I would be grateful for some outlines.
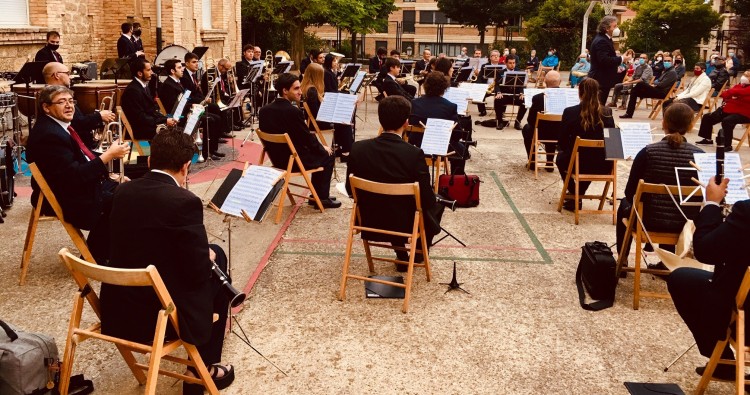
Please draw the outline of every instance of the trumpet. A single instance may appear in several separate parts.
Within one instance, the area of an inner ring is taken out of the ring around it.
[[[111,146],[115,140],[119,139],[122,134],[122,125],[119,119],[117,121],[111,122],[105,127],[104,133],[104,137],[101,143],[101,151],[104,152]],[[125,159],[119,159],[119,182],[123,182],[124,172],[124,163]],[[109,161],[107,165],[109,174],[114,174],[114,166],[113,161]]]

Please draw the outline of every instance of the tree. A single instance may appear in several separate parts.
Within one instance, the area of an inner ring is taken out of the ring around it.
[[[579,56],[582,36],[583,18],[590,3],[588,0],[547,0],[538,10],[537,14],[528,20],[526,24],[527,31],[526,36],[531,46],[540,51],[540,58],[543,58],[547,48],[556,48],[560,59],[572,62]],[[589,17],[587,37],[592,38],[595,34],[598,23],[604,15],[603,10],[600,5],[596,5]]]
[[[680,49],[688,62],[697,60],[695,47],[711,37],[711,30],[721,25],[721,16],[711,8],[711,4],[700,0],[639,0],[630,6],[638,13],[634,19],[623,24],[622,29],[628,34],[624,43],[626,47],[632,48],[637,52],[653,52],[657,50],[666,50]]]
[[[330,23],[351,34],[351,45],[353,62],[357,62],[357,34],[366,34],[386,25],[391,12],[395,10],[394,0],[352,0],[343,4],[343,8],[337,9],[329,23]]]
[[[456,21],[465,26],[471,26],[477,28],[480,38],[480,46],[484,46],[485,40],[485,34],[488,27],[497,26],[506,26],[508,21],[516,17],[525,15],[532,11],[534,7],[538,4],[539,0],[438,0],[438,8],[449,18]]]

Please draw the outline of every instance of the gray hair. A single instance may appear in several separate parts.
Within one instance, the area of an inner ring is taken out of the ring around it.
[[[498,54],[496,55],[500,56],[500,51],[498,50],[493,50],[490,52],[490,56],[494,54]]]
[[[66,93],[72,97],[74,96],[74,92],[66,86],[58,85],[48,85],[41,90],[39,96],[39,101],[40,105],[43,103],[47,104],[51,104],[55,97],[61,94]]]
[[[617,21],[617,17],[609,15],[602,18],[598,27],[598,32],[601,33],[607,33],[608,30],[612,24],[612,23]]]

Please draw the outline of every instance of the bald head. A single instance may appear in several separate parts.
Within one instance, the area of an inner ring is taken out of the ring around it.
[[[546,86],[551,88],[555,88],[559,87],[561,80],[559,72],[555,71],[556,70],[551,70],[546,73],[545,78],[545,82]]]
[[[43,74],[45,81],[46,85],[53,85],[70,86],[70,80],[69,69],[64,64],[56,62],[48,62],[43,69]]]

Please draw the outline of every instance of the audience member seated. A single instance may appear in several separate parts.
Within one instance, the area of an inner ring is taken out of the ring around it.
[[[211,275],[214,262],[226,274],[227,258],[220,246],[208,244],[208,238],[203,222],[203,205],[199,197],[184,188],[194,149],[194,141],[190,136],[180,132],[167,130],[157,135],[151,142],[150,172],[138,179],[124,184],[115,191],[111,214],[111,260],[107,266],[125,269],[140,269],[152,264],[156,267],[177,308],[180,338],[185,342],[196,346],[218,389],[226,388],[235,379],[233,366],[220,366],[229,301],[225,293],[221,292],[219,281]],[[125,287],[103,284],[101,291],[101,313],[102,333],[140,343],[152,344],[159,309],[163,308],[150,287]],[[183,394],[203,394],[202,385],[183,383]],[[178,337],[171,324],[167,330],[167,339]],[[213,313],[218,314],[219,319],[213,323]],[[189,368],[190,372],[197,377],[196,370]]]
[[[739,59],[735,54],[734,50],[729,50],[727,58],[726,64],[730,77],[736,77],[741,66],[741,63]]]
[[[570,73],[569,82],[571,88],[575,88],[578,84],[580,80],[587,76],[591,66],[589,62],[585,53],[582,53],[579,57],[578,61],[572,68]]]
[[[334,159],[331,148],[323,145],[314,134],[310,133],[304,117],[303,111],[293,105],[292,102],[299,103],[302,95],[298,76],[290,73],[283,73],[277,79],[274,86],[278,93],[278,97],[272,102],[261,108],[259,114],[259,129],[265,133],[278,134],[288,134],[305,168],[309,170],[322,167],[322,171],[312,173],[311,180],[316,192],[325,208],[339,208],[342,204],[330,196],[330,181],[333,173]],[[288,161],[288,150],[286,146],[282,147],[272,143],[267,148],[268,155],[273,164],[285,168]],[[314,205],[314,201],[310,199],[309,204]]]
[[[651,65],[655,79],[659,79],[665,70],[664,63],[663,65],[664,59],[664,55],[662,51],[658,51],[654,56],[653,61],[652,59]]]
[[[159,111],[158,107],[153,99],[148,86],[153,74],[151,63],[142,58],[137,58],[130,67],[133,73],[133,79],[123,92],[121,102],[121,106],[125,115],[131,126],[134,138],[138,140],[151,140],[156,134],[157,125],[162,124],[172,127],[176,125],[177,121],[172,118],[168,118]]]
[[[674,103],[664,113],[662,127],[666,136],[658,142],[647,145],[636,156],[633,161],[623,198],[618,208],[616,226],[617,250],[627,255],[630,249],[630,244],[622,251],[621,246],[625,236],[626,226],[622,220],[629,218],[635,194],[640,180],[653,184],[678,185],[674,167],[691,167],[690,162],[695,160],[693,154],[704,152],[700,148],[688,143],[684,136],[693,127],[693,110],[684,103]],[[679,233],[686,221],[669,196],[651,196],[644,206],[643,220],[646,230],[650,232],[660,232]],[[690,172],[683,172],[680,177],[679,185],[693,185]],[[683,206],[682,211],[692,219],[698,211]],[[659,247],[674,251],[674,246],[659,245]],[[666,268],[662,265],[657,265],[659,269]]]
[[[564,183],[566,177],[569,164],[573,156],[573,149],[577,137],[593,140],[603,140],[603,129],[615,127],[614,121],[610,109],[599,103],[599,85],[597,81],[591,78],[586,78],[579,85],[580,104],[565,109],[562,116],[560,135],[556,164]],[[586,174],[606,174],[612,171],[613,162],[605,159],[604,149],[583,149],[579,150],[580,164],[580,172]],[[567,210],[574,211],[576,202],[567,198],[562,206]],[[584,194],[591,183],[589,181],[579,182],[579,194]],[[566,186],[569,194],[575,194],[575,184],[571,176],[570,183]],[[576,204],[581,205],[580,201]]]
[[[523,127],[522,132],[527,155],[531,152],[533,139],[533,133],[539,112],[544,112],[545,101],[543,92],[532,96],[532,105],[529,110],[529,114],[527,120],[527,124]],[[537,132],[539,140],[553,140],[557,141],[559,138],[559,122],[540,121]],[[548,72],[545,76],[545,86],[548,88],[558,88],[560,84],[560,74],[555,70]],[[553,143],[546,143],[545,147],[548,162],[552,162],[557,145]],[[534,170],[535,163],[531,163],[531,170]],[[547,168],[547,172],[552,172],[553,168]]]
[[[464,174],[465,162],[469,155],[467,147],[461,141],[464,131],[458,126],[459,118],[457,111],[457,105],[442,97],[445,91],[450,85],[442,72],[433,72],[428,75],[424,82],[424,95],[412,101],[412,113],[409,119],[409,124],[419,126],[426,123],[428,118],[433,118],[451,120],[457,124],[451,135],[448,151],[452,151],[455,153],[454,157],[449,158],[452,174]],[[409,142],[421,148],[423,133],[414,133],[409,136]]]
[[[714,52],[710,57],[710,59],[706,61],[706,73],[710,75],[713,71],[715,68],[715,64],[716,60],[719,56],[718,53]]]
[[[637,65],[631,79],[625,82],[616,84],[614,90],[612,101],[607,105],[610,107],[617,107],[617,103],[620,96],[622,95],[623,101],[620,109],[624,110],[626,108],[625,104],[629,96],[632,87],[641,82],[644,82],[649,85],[653,76],[653,71],[651,67],[648,63],[648,54],[642,53],[637,61]]]
[[[732,151],[732,142],[733,132],[736,125],[750,123],[750,71],[745,71],[740,79],[740,83],[720,94],[724,102],[723,106],[711,113],[703,115],[698,135],[704,139],[695,143],[702,145],[713,145],[712,137],[713,127],[716,123],[721,123],[724,134],[724,145],[726,151]]]
[[[433,237],[440,232],[440,223],[444,207],[437,203],[431,184],[430,174],[424,158],[424,151],[404,141],[401,136],[408,123],[411,107],[410,103],[401,96],[390,96],[379,102],[378,117],[384,133],[373,139],[354,142],[347,166],[346,189],[351,197],[351,188],[349,182],[349,174],[371,181],[385,183],[419,183],[420,201],[428,247],[432,244]],[[367,216],[370,224],[373,228],[391,229],[403,232],[411,232],[415,206],[412,197],[367,196],[362,193],[358,207],[362,216]],[[405,238],[383,235],[372,235],[377,241],[390,242],[393,246],[404,247],[406,242]],[[407,251],[397,251],[396,255],[399,260],[408,261],[409,257]],[[396,265],[398,271],[407,271],[407,265]],[[420,253],[415,258],[415,262],[421,263],[423,259]]]
[[[700,110],[711,88],[711,82],[707,75],[703,72],[705,68],[705,62],[698,62],[694,67],[694,71],[695,77],[688,85],[685,90],[680,93],[673,99],[667,99],[662,106],[662,111],[665,112],[668,107],[674,102],[679,102],[687,104],[695,113]]]
[[[540,63],[538,58],[536,54],[536,50],[532,49],[528,60],[526,63],[526,70],[528,70],[532,72],[534,72],[538,71],[539,65]]]
[[[725,177],[721,185],[717,185],[712,178],[706,187],[706,203],[695,220],[696,229],[693,238],[694,255],[698,261],[715,267],[713,273],[704,270],[692,268],[680,268],[671,273],[667,280],[668,289],[676,309],[693,335],[700,353],[707,358],[711,356],[717,342],[725,338],[735,303],[735,297],[748,266],[746,242],[750,236],[750,200],[739,201],[733,205],[731,213],[724,220],[720,203],[726,197],[728,181]],[[735,381],[735,366],[719,364],[713,374],[715,379]],[[721,355],[722,359],[734,360],[735,356],[728,342]],[[696,368],[696,372],[700,375],[704,374],[705,366]],[[749,332],[745,331],[745,344],[750,343]]]
[[[310,63],[302,80],[301,87],[303,94],[303,100],[307,103],[313,117],[317,117],[318,112],[322,101],[324,88],[324,72],[323,67],[315,63]],[[325,130],[334,129],[334,139],[337,146],[335,155],[340,156],[342,161],[345,162],[353,141],[353,129],[351,125],[341,124],[330,124],[326,122],[317,122],[320,129]],[[310,128],[314,128],[311,123]]]
[[[559,65],[559,60],[557,54],[557,50],[553,48],[550,48],[547,53],[547,56],[543,59],[541,63],[540,68],[543,72],[546,72],[554,69]]]
[[[673,55],[674,61],[675,66],[674,67],[678,79],[677,83],[677,87],[679,87],[681,83],[682,78],[686,75],[686,67],[682,56],[678,49]]]
[[[26,146],[26,158],[29,163],[35,163],[61,206],[65,220],[77,228],[90,231],[87,240],[88,247],[97,263],[103,264],[109,256],[109,231],[108,218],[112,195],[117,184],[108,177],[107,164],[113,160],[125,157],[130,151],[129,145],[115,141],[101,156],[96,156],[85,145],[75,129],[71,125],[74,115],[76,102],[73,98],[73,92],[65,86],[51,85],[42,89],[39,94],[40,114],[30,133]],[[32,179],[32,189],[31,202],[34,207],[41,192],[36,180]],[[55,215],[46,200],[41,210],[43,215]]]
[[[725,61],[723,57],[717,57],[714,64],[714,69],[707,75],[711,81],[712,85],[711,85],[714,90],[713,96],[715,97],[719,94],[725,83],[727,83],[729,79],[729,73],[726,67]]]
[[[632,118],[638,99],[648,98],[661,99],[665,98],[674,84],[677,80],[677,76],[672,66],[672,56],[668,54],[663,57],[663,63],[664,71],[661,76],[656,79],[653,86],[644,81],[640,82],[633,87],[628,102],[626,113],[620,116],[620,118]]]

